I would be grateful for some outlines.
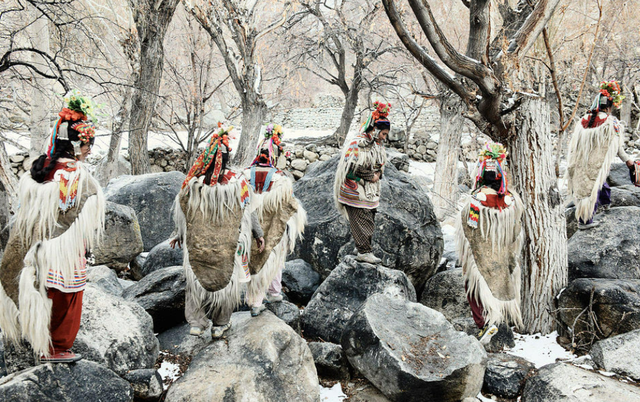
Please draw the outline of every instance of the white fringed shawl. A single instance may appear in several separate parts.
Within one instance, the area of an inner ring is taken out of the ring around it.
[[[51,342],[49,329],[52,303],[47,296],[46,281],[50,271],[63,277],[65,285],[70,283],[74,276],[74,272],[82,266],[82,259],[87,249],[96,247],[104,229],[105,209],[105,200],[99,184],[91,175],[82,163],[78,163],[79,179],[75,206],[68,210],[78,214],[68,229],[56,236],[59,229],[58,221],[60,188],[58,182],[36,183],[27,171],[20,180],[19,189],[20,206],[13,229],[29,249],[25,257],[19,280],[19,310],[0,285],[0,327],[8,339],[15,342],[19,341],[19,333],[29,342],[37,355],[48,355]]]
[[[585,129],[579,121],[570,140],[567,172],[568,202],[573,201],[576,207],[575,214],[576,218],[586,222],[592,218],[598,193],[608,176],[611,164],[616,155],[620,145],[620,136],[615,129],[615,118],[608,117],[606,121],[598,127]]]
[[[292,203],[297,204],[297,211],[289,218],[285,232],[278,244],[272,250],[267,260],[258,273],[251,276],[251,280],[247,286],[247,304],[252,305],[263,297],[269,285],[278,272],[284,265],[286,256],[294,250],[296,239],[302,238],[307,220],[306,212],[299,201],[294,197],[292,181],[287,176],[280,176],[273,182],[271,191],[252,194],[251,209],[255,211],[262,222],[263,216],[272,214],[282,210],[283,206]]]
[[[245,275],[242,263],[242,256],[236,253],[234,259],[233,273],[228,284],[220,290],[213,292],[207,290],[201,285],[191,267],[189,260],[189,251],[186,243],[187,225],[186,217],[181,207],[180,199],[184,192],[189,192],[188,209],[187,214],[198,209],[204,214],[204,219],[214,224],[228,216],[241,201],[242,185],[240,179],[225,185],[219,184],[212,186],[202,184],[203,177],[192,179],[187,185],[176,197],[174,204],[174,220],[176,228],[176,237],[182,240],[183,256],[183,265],[185,272],[187,290],[186,294],[195,305],[202,306],[208,314],[217,309],[235,308],[240,305],[244,288],[243,284]],[[250,253],[251,245],[251,211],[249,206],[243,208],[240,226],[240,234],[238,240],[238,246]],[[225,230],[237,230],[237,228],[225,228]]]
[[[487,324],[492,325],[504,322],[510,322],[522,327],[520,304],[521,272],[519,261],[519,257],[524,235],[520,225],[524,208],[521,199],[516,194],[512,193],[514,203],[502,211],[480,205],[480,215],[478,221],[478,228],[469,230],[480,231],[481,237],[486,243],[482,244],[483,250],[473,246],[467,238],[463,227],[466,223],[469,215],[470,199],[465,204],[457,221],[456,234],[456,243],[459,260],[463,268],[463,277],[467,287],[467,295],[482,303],[484,310],[483,315]],[[493,291],[494,285],[483,276],[482,271],[492,269],[511,270],[507,286],[512,287],[514,298],[507,300],[503,300],[496,296]],[[500,265],[489,267],[478,267],[475,254],[481,252],[502,254],[511,257],[504,261],[500,261]]]
[[[364,133],[360,133],[351,142],[346,142],[342,150],[334,181],[334,202],[337,209],[342,216],[348,220],[348,216],[344,205],[338,200],[341,187],[345,181],[349,172],[353,172],[359,167],[364,167],[368,168],[377,165],[381,165],[383,170],[387,161],[387,156],[384,147],[368,139]],[[367,183],[379,186],[380,182],[375,183]]]

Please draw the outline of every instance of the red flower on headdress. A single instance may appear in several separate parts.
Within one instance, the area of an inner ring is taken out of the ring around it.
[[[374,122],[381,120],[386,119],[390,111],[391,105],[389,104],[385,104],[378,101],[375,101],[373,105],[374,105],[375,109],[372,113],[372,117]]]
[[[68,108],[63,108],[59,114],[63,121],[70,121],[85,120],[87,119],[86,115],[80,112],[75,111]]]

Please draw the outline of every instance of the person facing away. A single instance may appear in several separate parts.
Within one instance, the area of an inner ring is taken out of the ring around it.
[[[612,162],[616,155],[634,173],[634,162],[627,154],[624,149],[623,128],[615,116],[611,115],[613,107],[620,107],[621,103],[624,98],[621,94],[621,89],[617,81],[601,82],[599,94],[598,92],[588,113],[584,115],[574,130],[569,146],[569,152],[567,174],[568,198],[575,203],[575,215],[578,221],[578,229],[583,230],[593,228],[599,224],[592,220],[599,206],[607,210],[611,202],[611,190],[606,181]]]
[[[249,185],[242,175],[227,167],[230,150],[228,136],[230,130],[219,125],[221,130],[212,136],[207,147],[193,164],[174,202],[174,220],[176,228],[169,245],[183,247],[186,284],[185,317],[191,326],[190,335],[201,336],[212,320],[211,336],[215,339],[220,338],[231,326],[231,314],[240,303],[244,288],[251,279],[249,268],[252,238],[256,240],[259,252],[264,249],[263,233],[256,216],[251,214],[250,204],[251,198]]]
[[[280,125],[268,124],[263,137],[258,146],[258,154],[250,166],[244,170],[244,174],[249,183],[252,194],[251,208],[259,218],[260,224],[264,231],[265,249],[261,255],[253,252],[249,261],[249,266],[252,277],[248,285],[246,300],[251,307],[251,316],[258,316],[266,307],[262,304],[265,294],[265,289],[268,285],[266,297],[267,304],[283,301],[281,279],[286,257],[294,248],[296,239],[302,236],[306,222],[306,213],[301,204],[294,196],[292,180],[276,167],[283,152],[282,139],[283,131]]]
[[[339,162],[334,183],[334,198],[336,207],[341,214],[349,221],[351,233],[354,239],[357,251],[356,260],[374,264],[381,263],[380,259],[373,254],[372,239],[375,226],[375,216],[379,203],[382,177],[387,158],[383,144],[386,139],[390,129],[390,122],[387,118],[391,105],[375,101],[372,114],[363,125],[359,134],[343,148],[342,156]]]
[[[484,344],[488,344],[497,331],[500,323],[513,323],[521,327],[522,323],[520,304],[521,273],[519,259],[523,236],[522,226],[523,204],[516,193],[508,189],[508,181],[503,167],[508,153],[500,143],[488,143],[480,153],[473,192],[465,204],[457,221],[456,242],[458,254],[463,270],[463,277],[467,298],[471,308],[474,321],[480,330],[477,337]]]
[[[78,361],[82,358],[71,350],[80,327],[83,293],[87,281],[86,252],[96,245],[104,226],[105,202],[100,186],[81,162],[90,154],[94,140],[95,128],[88,118],[92,111],[92,101],[75,92],[65,98],[66,106],[59,114],[59,118],[50,137],[47,152],[34,161],[30,170],[22,176],[19,186],[19,199],[20,205],[0,267],[0,328],[9,342],[20,342],[23,336],[29,342],[37,356],[44,362],[67,363]]]

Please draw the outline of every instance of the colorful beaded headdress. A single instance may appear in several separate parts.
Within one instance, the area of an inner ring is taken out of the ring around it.
[[[475,180],[474,189],[478,189],[486,171],[496,171],[496,177],[501,180],[501,185],[498,191],[499,194],[506,194],[507,190],[507,179],[502,168],[507,156],[507,152],[502,144],[493,142],[485,144],[485,145],[479,154],[478,166]]]
[[[390,120],[389,122],[388,117],[391,107],[390,103],[385,104],[379,101],[374,101],[373,105],[375,109],[362,126],[361,129],[362,132],[367,132],[370,128],[374,127],[376,123],[388,124],[390,128]]]
[[[63,123],[68,122],[76,122],[69,127],[77,131],[79,139],[83,144],[90,143],[95,135],[95,127],[92,122],[86,121],[88,117],[94,120],[94,112],[95,106],[93,102],[89,97],[83,96],[76,89],[67,94],[64,98],[66,105],[59,113],[59,117],[49,138],[48,148],[46,153],[50,158],[55,152],[55,142],[57,138],[68,140],[68,138],[60,137],[60,128]]]
[[[217,183],[222,167],[223,160],[222,155],[223,152],[231,152],[228,139],[229,134],[233,127],[223,128],[222,123],[218,123],[219,131],[213,134],[206,149],[204,151],[196,160],[190,169],[182,185],[183,189],[193,177],[199,177],[205,174],[212,163],[215,163],[214,170],[211,180],[211,185],[215,185]]]
[[[609,99],[613,104],[616,108],[620,108],[622,102],[625,98],[625,96],[621,95],[622,91],[620,85],[615,79],[611,81],[601,81],[599,88],[599,92],[596,96],[593,103],[592,102],[591,110],[600,110],[600,105],[606,104]]]
[[[256,165],[260,163],[267,163],[262,156],[262,150],[267,150],[268,154],[268,162],[270,166],[275,167],[277,163],[277,158],[282,150],[281,141],[283,134],[283,130],[281,125],[271,123],[266,126],[265,130],[264,139],[259,144],[257,148],[257,155],[251,165]],[[276,149],[278,150],[278,154],[275,153]]]

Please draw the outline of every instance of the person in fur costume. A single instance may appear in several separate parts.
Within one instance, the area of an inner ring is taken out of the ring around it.
[[[89,154],[95,132],[93,124],[86,120],[91,111],[91,101],[74,92],[66,101],[68,105],[59,114],[59,118],[51,135],[47,152],[34,161],[30,170],[23,175],[19,184],[19,199],[20,205],[0,267],[0,327],[6,341],[19,342],[25,338],[42,361],[65,363],[81,360],[81,356],[70,351],[80,327],[83,293],[87,278],[85,254],[95,246],[104,226],[105,202],[100,186],[81,161]]]
[[[569,145],[569,153],[567,173],[568,194],[569,200],[575,203],[575,215],[578,220],[578,228],[582,230],[597,226],[599,222],[593,222],[593,218],[599,206],[608,209],[611,202],[610,195],[612,191],[606,182],[612,161],[616,155],[628,166],[630,170],[634,169],[634,161],[628,156],[624,150],[623,128],[615,116],[611,115],[612,107],[620,107],[623,98],[619,84],[615,81],[601,83],[599,92],[595,98],[590,110],[576,126]]]
[[[256,238],[259,253],[264,249],[263,233],[256,216],[251,214],[249,184],[243,175],[227,168],[230,149],[228,139],[230,129],[220,128],[219,132],[213,135],[206,149],[194,162],[174,202],[174,218],[176,230],[170,243],[172,247],[183,247],[186,285],[185,317],[191,326],[190,335],[200,336],[209,325],[209,318],[214,322],[211,332],[213,338],[220,338],[231,325],[230,320],[233,310],[240,304],[245,284],[251,280],[249,262],[251,251],[251,237]]]
[[[336,207],[343,217],[349,221],[351,232],[357,248],[357,260],[374,264],[381,263],[380,259],[373,254],[372,241],[376,209],[379,205],[381,179],[387,159],[386,152],[382,144],[385,140],[390,130],[390,122],[387,118],[391,105],[376,101],[374,105],[375,109],[372,114],[363,125],[358,136],[344,147],[337,170],[334,183],[334,198]]]
[[[301,204],[294,196],[292,180],[276,167],[283,150],[281,143],[282,135],[282,126],[270,124],[265,129],[265,137],[258,146],[258,154],[249,168],[245,169],[244,174],[249,183],[252,193],[251,209],[256,212],[264,232],[265,248],[263,254],[252,251],[249,266],[251,277],[247,290],[247,301],[251,308],[251,316],[258,316],[265,308],[263,302],[266,287],[268,286],[266,297],[268,303],[279,302],[283,300],[281,293],[282,288],[281,284],[282,272],[287,254],[293,250],[297,238],[302,236],[306,222],[306,213]]]
[[[480,154],[474,189],[462,210],[457,225],[457,252],[463,268],[463,277],[467,296],[475,323],[481,330],[477,337],[483,344],[487,344],[498,330],[497,325],[504,322],[522,326],[520,306],[521,271],[519,261],[523,238],[522,224],[523,204],[518,195],[508,189],[506,176],[503,168],[507,154],[503,146],[498,143],[487,143]]]

